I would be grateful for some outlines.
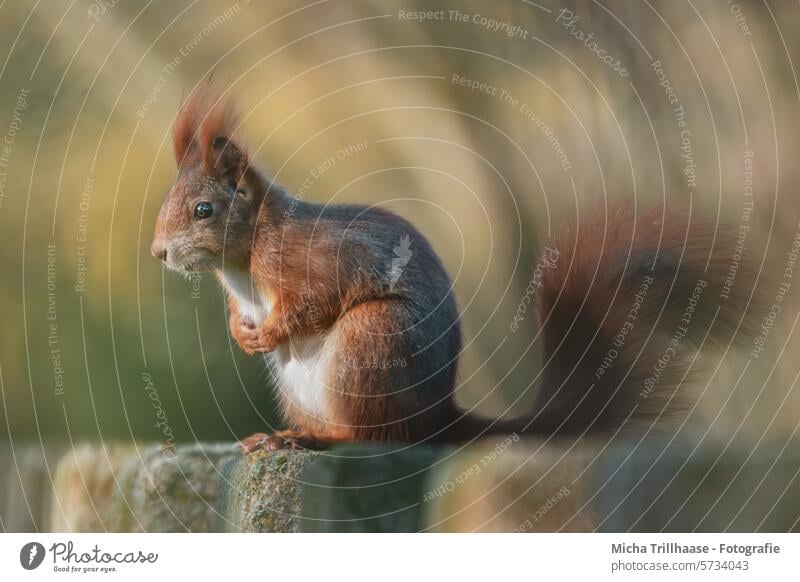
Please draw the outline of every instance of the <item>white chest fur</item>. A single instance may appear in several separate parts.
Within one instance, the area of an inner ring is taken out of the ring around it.
[[[322,421],[333,421],[326,415],[325,396],[325,379],[332,349],[326,342],[327,334],[318,334],[310,337],[292,337],[270,355],[271,369],[279,389],[284,397],[294,406],[299,408],[309,415]],[[242,270],[226,270],[220,278],[225,288],[236,300],[239,306],[240,315],[247,317],[257,324],[261,323],[271,312],[273,305],[254,285],[249,272]]]
[[[239,311],[241,315],[250,319],[257,324],[268,316],[273,306],[265,298],[254,285],[249,272],[238,269],[224,270],[221,279],[226,289],[236,300],[239,306]]]

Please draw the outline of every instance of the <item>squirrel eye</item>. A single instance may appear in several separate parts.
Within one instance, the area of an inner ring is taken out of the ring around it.
[[[195,219],[204,219],[210,217],[213,213],[213,207],[211,203],[206,201],[203,201],[198,203],[195,207],[194,211],[194,215]]]

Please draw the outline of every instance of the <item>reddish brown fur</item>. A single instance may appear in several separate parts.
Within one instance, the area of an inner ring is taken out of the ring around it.
[[[209,82],[203,82],[195,88],[184,101],[173,125],[173,150],[176,161],[180,167],[185,163],[196,163],[195,155],[200,155],[205,172],[212,176],[217,158],[213,154],[212,140],[218,136],[224,136],[235,141],[239,116],[235,102],[231,97],[220,94]],[[244,148],[240,149],[244,153]]]
[[[574,230],[564,230],[552,244],[560,248],[562,259],[554,269],[545,272],[538,307],[547,358],[535,423],[551,432],[581,432],[589,429],[614,431],[627,422],[646,424],[682,408],[685,399],[676,391],[686,379],[689,357],[698,349],[726,347],[749,337],[762,309],[756,289],[755,269],[745,259],[727,300],[720,296],[736,242],[733,231],[683,209],[650,208],[637,216],[630,207],[614,205],[607,216],[600,213]],[[658,389],[643,397],[643,389],[679,326],[686,328],[686,336],[676,343],[672,366],[658,379]],[[705,284],[688,326],[680,322],[701,279]],[[614,364],[598,378],[596,373],[612,347],[617,350]],[[645,277],[653,278],[634,317],[630,316]],[[626,334],[621,346],[611,342],[624,329]],[[575,399],[576,392],[584,398],[581,403]]]
[[[541,321],[545,360],[538,408],[532,416],[505,422],[477,417],[458,408],[454,401],[457,361],[461,348],[459,316],[446,271],[425,238],[409,223],[390,212],[358,206],[324,206],[296,200],[253,165],[236,137],[235,107],[205,84],[193,92],[181,108],[175,123],[175,154],[180,173],[160,213],[152,252],[175,270],[215,270],[226,287],[230,268],[248,274],[258,297],[269,298],[273,310],[261,321],[249,321],[231,292],[231,335],[247,353],[272,352],[275,364],[288,357],[294,341],[315,336],[324,337],[335,358],[319,388],[325,401],[322,419],[280,392],[284,417],[293,430],[268,437],[260,433],[243,442],[244,448],[329,444],[338,440],[418,441],[468,439],[487,432],[582,433],[586,431],[610,431],[658,419],[686,370],[686,359],[706,337],[723,346],[753,320],[753,309],[745,309],[754,277],[744,265],[726,303],[717,301],[735,240],[729,232],[680,210],[651,209],[637,217],[629,207],[617,206],[572,230],[565,230],[552,242],[560,251],[560,261],[545,272],[536,298]],[[675,326],[698,278],[709,281],[691,330],[653,396],[641,397],[640,390]],[[627,318],[643,277],[654,279],[616,360],[599,379],[594,376]],[[395,243],[404,235],[412,242],[413,254],[396,285],[386,286]],[[214,206],[212,218],[192,220],[191,209],[201,198]],[[394,367],[371,365],[395,361],[406,365]]]

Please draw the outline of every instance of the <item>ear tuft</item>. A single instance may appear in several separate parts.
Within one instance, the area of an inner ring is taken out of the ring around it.
[[[184,101],[180,108],[173,127],[174,155],[178,165],[202,163],[204,170],[213,176],[221,152],[216,152],[215,141],[221,139],[232,147],[219,148],[226,156],[233,148],[242,160],[246,160],[244,149],[232,142],[238,125],[237,109],[234,101],[230,96],[219,92],[207,79],[196,87]]]

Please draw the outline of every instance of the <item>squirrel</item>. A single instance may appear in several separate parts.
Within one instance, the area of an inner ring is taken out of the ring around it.
[[[661,205],[639,212],[627,204],[610,205],[573,229],[563,229],[548,245],[553,257],[532,281],[544,357],[534,412],[522,418],[503,420],[478,416],[457,406],[454,396],[462,344],[460,317],[449,276],[429,242],[408,220],[386,210],[358,205],[324,205],[298,199],[271,180],[252,159],[236,134],[239,122],[235,102],[205,83],[189,94],[180,107],[172,130],[178,174],[159,211],[151,253],[170,269],[181,273],[214,272],[227,293],[231,336],[247,354],[265,353],[274,377],[282,413],[289,429],[271,434],[258,433],[240,441],[241,449],[323,448],[341,441],[463,442],[488,434],[581,435],[648,427],[681,407],[678,391],[694,368],[698,350],[724,351],[742,341],[757,322],[756,270],[743,259],[731,270],[736,233],[685,209]]]

